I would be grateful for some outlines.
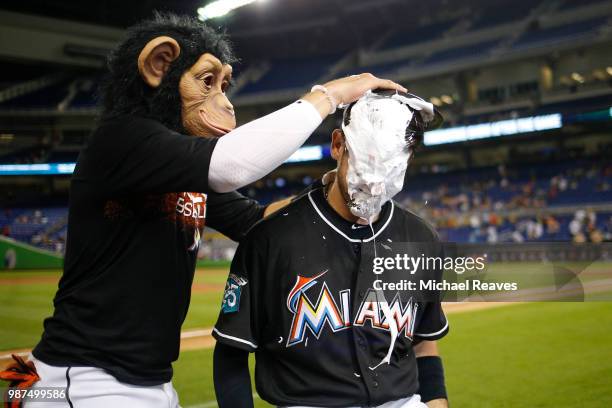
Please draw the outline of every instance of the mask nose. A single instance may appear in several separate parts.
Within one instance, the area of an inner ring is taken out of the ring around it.
[[[225,107],[228,112],[231,116],[235,116],[235,113],[233,105],[228,100]]]
[[[220,109],[226,111],[229,115],[234,116],[235,116],[234,107],[227,96],[223,93],[217,93],[215,96],[217,102]]]

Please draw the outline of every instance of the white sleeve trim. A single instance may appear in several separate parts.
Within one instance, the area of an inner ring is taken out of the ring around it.
[[[219,139],[213,151],[210,164],[208,179],[210,188],[216,192],[223,193],[232,191],[245,186],[263,177],[279,166],[295,152],[302,145],[321,123],[322,119],[319,113],[313,105],[307,101],[299,100],[275,112],[241,126],[233,130]]]
[[[449,328],[449,323],[447,319],[446,322],[443,328],[436,332],[432,333],[414,333],[415,336],[424,337],[433,337],[442,333],[447,330],[448,326]]]
[[[221,333],[217,328],[213,328],[213,332],[217,334],[219,336],[223,338],[227,339],[241,343],[246,344],[255,349],[259,348],[258,347],[257,345],[247,340],[242,339],[237,337]]]

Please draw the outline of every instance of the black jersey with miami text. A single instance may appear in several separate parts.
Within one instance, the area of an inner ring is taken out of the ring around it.
[[[392,243],[409,242],[423,243],[438,242],[437,235],[422,219],[390,202],[384,205],[378,220],[372,227],[352,224],[341,217],[330,207],[320,188],[311,191],[271,217],[256,224],[241,243],[233,261],[220,313],[213,334],[219,342],[256,353],[256,384],[259,395],[268,402],[281,406],[372,406],[410,396],[418,391],[416,358],[412,346],[418,341],[439,339],[448,332],[448,324],[439,301],[421,301],[404,291],[374,290],[374,280],[393,282],[411,278],[410,274],[400,271],[387,271],[379,275],[373,273],[372,259],[383,256]],[[395,320],[398,333],[392,348],[390,329],[382,309],[384,303]],[[427,256],[438,256],[435,244]],[[391,356],[389,363],[383,362],[391,348]]]

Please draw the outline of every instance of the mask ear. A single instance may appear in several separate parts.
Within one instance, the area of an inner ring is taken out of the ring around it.
[[[180,54],[180,47],[177,41],[170,37],[166,36],[160,36],[149,41],[141,51],[138,58],[138,66],[139,72],[143,80],[150,86],[154,88],[160,85],[162,78],[168,70],[171,64]]]

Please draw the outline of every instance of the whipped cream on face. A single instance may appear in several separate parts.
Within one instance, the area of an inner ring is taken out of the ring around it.
[[[402,189],[406,170],[411,153],[406,149],[405,133],[413,115],[412,110],[395,97],[407,99],[399,95],[384,97],[368,92],[352,106],[350,123],[342,126],[349,154],[347,178],[350,210],[353,214],[369,223],[379,214],[383,205]]]

